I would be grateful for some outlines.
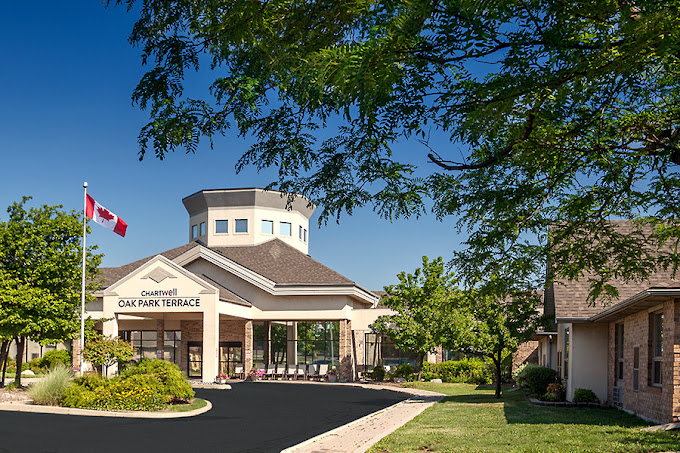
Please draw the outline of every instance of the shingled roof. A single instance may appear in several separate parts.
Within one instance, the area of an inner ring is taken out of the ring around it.
[[[267,242],[252,246],[214,247],[209,248],[223,256],[280,285],[356,285],[353,281],[336,272],[289,245],[278,239],[273,239]]]
[[[609,307],[602,304],[589,305],[587,298],[590,291],[590,279],[595,276],[585,272],[580,279],[571,281],[564,279],[557,281],[546,293],[546,304],[554,303],[555,317],[563,319],[586,319],[598,314]],[[631,281],[627,282],[616,278],[608,283],[618,289],[619,297],[614,303],[619,303],[649,288],[680,288],[680,280],[671,278],[671,270],[661,270],[651,275],[647,280],[640,282]],[[646,234],[651,233],[651,228],[646,226],[640,227],[629,221],[613,221],[618,232],[624,234],[640,231]]]
[[[311,286],[355,286],[354,282],[278,239],[252,246],[216,247],[209,248],[232,261],[272,281],[278,286],[296,286],[300,285]],[[135,270],[150,260],[154,255],[133,262],[119,267],[112,267],[100,268],[101,273],[96,279],[103,282],[102,289],[106,288]],[[194,247],[208,247],[198,242],[193,242],[159,253],[171,261]],[[228,294],[224,293],[227,289],[220,288],[220,297],[239,303],[249,303],[232,293]],[[214,284],[213,280],[205,276],[197,276]]]

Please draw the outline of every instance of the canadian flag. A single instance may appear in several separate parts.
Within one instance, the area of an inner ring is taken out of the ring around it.
[[[97,223],[109,229],[123,237],[125,236],[127,225],[125,222],[116,215],[97,202],[88,194],[86,196],[86,215]]]

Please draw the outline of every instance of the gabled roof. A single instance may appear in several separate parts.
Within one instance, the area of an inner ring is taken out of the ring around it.
[[[566,279],[559,280],[549,287],[546,293],[546,310],[550,304],[554,304],[555,318],[565,320],[585,320],[602,312],[613,306],[612,304],[606,306],[599,304],[594,306],[590,305],[587,300],[590,289],[590,279],[595,278],[593,274],[585,273],[582,277],[577,280],[570,281]],[[650,288],[675,288],[680,287],[680,280],[672,278],[670,269],[668,270],[661,270],[651,275],[649,279],[642,281],[630,281],[626,282],[620,279],[615,279],[609,282],[613,286],[618,289],[619,297],[613,304],[617,304],[630,298]],[[612,221],[618,233],[625,234],[633,234],[640,231],[647,236],[651,233],[651,226],[639,226],[629,221],[619,220]]]

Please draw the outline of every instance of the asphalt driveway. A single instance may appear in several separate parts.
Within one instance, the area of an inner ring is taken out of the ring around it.
[[[11,412],[0,412],[0,453],[49,452],[94,452],[98,453],[117,452],[182,452],[191,453],[214,452],[276,452],[361,417],[406,399],[408,395],[394,392],[342,386],[263,382],[245,382],[232,385],[232,390],[196,390],[197,396],[213,402],[213,410],[195,417],[175,419],[128,419],[104,417],[88,417]]]

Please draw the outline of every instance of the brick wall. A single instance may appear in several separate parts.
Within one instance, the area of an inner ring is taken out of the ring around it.
[[[528,341],[519,345],[518,349],[513,356],[512,367],[513,370],[522,364],[527,363],[538,364],[538,351],[539,341]]]
[[[203,332],[202,321],[198,320],[184,320],[180,322],[181,334],[181,340],[180,367],[185,373],[188,372],[188,341],[203,341]]]
[[[664,322],[663,327],[663,344],[662,387],[651,386],[651,378],[650,313],[645,309],[618,321],[624,323],[624,343],[623,347],[624,367],[622,386],[623,390],[623,409],[660,422],[679,422],[680,411],[680,300],[670,300],[663,303]],[[609,347],[608,390],[610,401],[613,401],[613,389],[616,385],[615,364],[615,321],[609,325]],[[633,390],[633,356],[635,346],[639,347],[639,391]]]

